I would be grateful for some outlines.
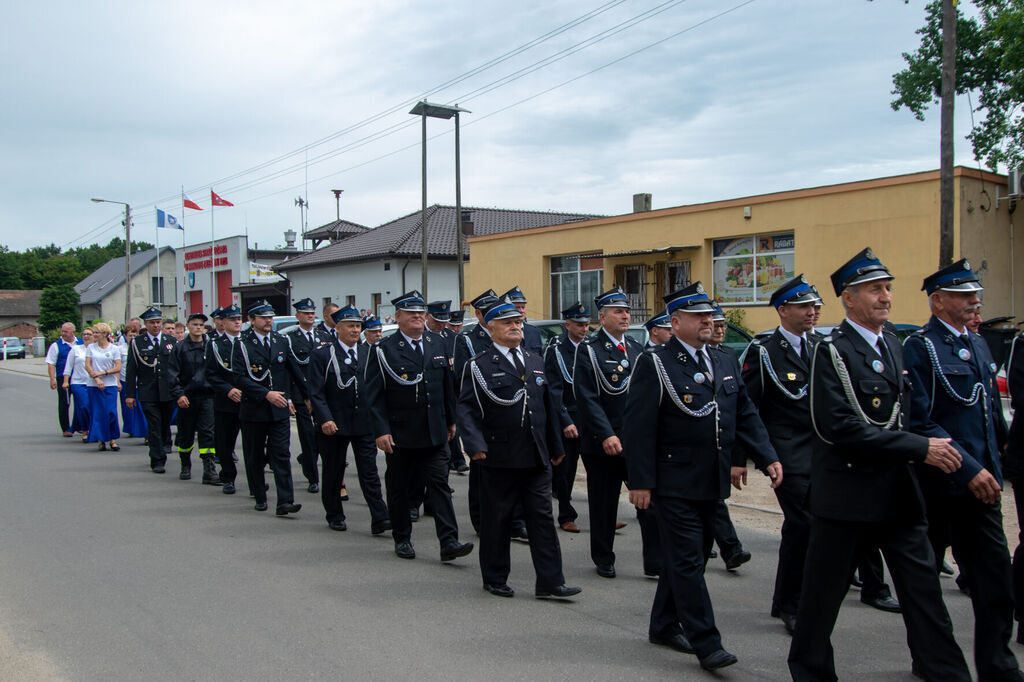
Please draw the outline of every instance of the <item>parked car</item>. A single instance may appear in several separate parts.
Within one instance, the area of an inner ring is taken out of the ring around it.
[[[753,337],[743,330],[735,326],[731,323],[727,323],[727,330],[726,337],[722,345],[729,347],[738,357],[749,344]],[[649,336],[647,330],[641,323],[637,325],[631,325],[627,331],[629,336],[642,345],[646,344]]]
[[[26,356],[26,350],[20,339],[16,337],[3,337],[2,342],[3,346],[6,351],[6,357],[10,359],[18,358],[23,360]],[[0,353],[0,360],[4,357],[3,353]]]
[[[892,325],[895,327],[897,336],[901,343],[915,331],[921,328],[919,325],[904,323],[896,323]],[[834,324],[826,324],[824,325],[817,325],[814,330],[823,335],[828,335],[838,325]],[[770,337],[774,333],[776,328],[772,328],[757,333],[754,338],[763,339]]]

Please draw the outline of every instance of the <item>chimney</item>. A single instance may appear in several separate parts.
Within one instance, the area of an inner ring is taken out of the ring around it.
[[[461,214],[462,233],[466,236],[472,236],[474,233],[474,224],[472,221],[472,211],[467,210],[463,210]]]
[[[290,229],[284,232],[285,243],[286,241],[285,248],[287,250],[295,250],[296,248],[295,244],[297,236],[297,234],[294,230]]]
[[[652,211],[652,195],[649,193],[639,193],[633,195],[633,213]]]

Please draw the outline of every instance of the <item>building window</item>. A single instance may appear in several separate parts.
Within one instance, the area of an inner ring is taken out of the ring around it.
[[[672,261],[665,263],[665,270],[664,289],[660,295],[668,295],[690,284],[690,260],[683,260],[681,261]]]
[[[355,295],[348,295],[346,298],[347,305],[354,307],[355,307],[356,303],[356,299]]]
[[[562,310],[579,301],[591,310],[592,319],[596,319],[597,314],[593,301],[603,290],[603,266],[601,256],[587,255],[574,255],[570,256],[554,256],[550,258],[551,317],[557,318]]]
[[[153,276],[151,279],[151,301],[156,304],[162,304],[165,302],[164,295],[164,278]]]
[[[389,261],[385,261],[383,265],[384,267],[383,266],[384,271],[390,271],[391,267],[391,262]]]
[[[783,283],[794,276],[794,233],[779,233],[714,240],[712,261],[714,298],[717,302],[725,304],[767,304],[772,293]]]

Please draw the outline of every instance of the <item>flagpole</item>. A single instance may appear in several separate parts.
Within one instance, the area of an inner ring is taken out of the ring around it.
[[[214,213],[215,205],[212,196],[212,188],[211,191],[211,263],[210,269],[211,289],[210,311],[212,311],[216,306],[214,302],[216,299],[216,294],[214,268],[216,258],[215,253],[214,220]]]
[[[152,301],[158,303],[162,312],[163,302],[163,298],[160,294],[161,281],[160,278],[160,261],[159,238],[159,224],[155,228],[156,267],[157,289],[153,298],[159,298],[159,301]]]
[[[186,294],[184,269],[182,272],[183,278],[182,295],[181,304],[179,310],[185,312],[186,308],[185,304]],[[185,234],[183,224],[180,224],[181,230],[182,242],[181,246],[182,250],[182,261],[184,265]],[[184,207],[184,189],[182,183],[181,188],[181,215],[183,220],[185,214]],[[175,283],[177,280],[177,270],[175,272]],[[175,269],[176,270],[177,263],[177,259],[176,257]],[[178,305],[176,301],[176,306]]]

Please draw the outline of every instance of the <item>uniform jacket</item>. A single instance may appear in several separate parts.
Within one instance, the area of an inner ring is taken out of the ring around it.
[[[260,342],[252,328],[241,333],[233,352],[231,361],[235,384],[243,393],[238,416],[243,421],[271,422],[289,418],[290,414],[288,407],[276,407],[266,400],[267,393],[272,390],[283,392],[286,398],[295,402],[305,400],[308,396],[307,383],[302,369],[291,352],[288,342],[281,334],[273,331],[269,332],[270,346],[269,352]]]
[[[459,334],[454,340],[453,369],[455,380],[455,388],[458,393],[464,380],[464,368],[469,359],[475,355],[489,348],[491,344],[491,337],[482,324],[478,324],[472,328]]]
[[[152,343],[148,333],[144,332],[135,336],[129,344],[125,380],[125,394],[129,396],[138,395],[139,400],[145,402],[164,402],[172,399],[167,373],[170,354],[177,342],[173,336],[160,333],[157,343]]]
[[[810,403],[807,388],[810,375],[810,367],[795,350],[783,334],[778,329],[767,339],[755,339],[746,350],[743,360],[742,376],[749,396],[758,408],[762,421],[766,427],[773,447],[783,466],[784,476],[791,474],[809,476],[811,472],[812,455],[816,438],[811,426]],[[742,447],[737,447],[734,462],[740,467],[748,458],[753,456]],[[807,333],[808,359],[818,339]]]
[[[543,353],[543,341],[540,331],[534,326],[528,323],[523,323],[523,336],[522,347],[530,352],[536,354],[539,358]]]
[[[1011,405],[1015,411],[1013,420],[1010,426],[1006,451],[1004,471],[1005,477],[1012,481],[1024,481],[1024,343],[1020,334],[1013,339],[1007,365],[1007,380],[1011,401]]]
[[[313,418],[318,426],[328,421],[334,421],[341,435],[363,435],[371,433],[372,429],[367,406],[364,374],[368,359],[373,351],[370,345],[363,342],[356,345],[356,360],[354,364],[340,343],[333,342],[313,350],[308,371]]]
[[[292,353],[302,370],[308,384],[310,376],[310,358],[313,351],[317,348],[334,342],[335,338],[325,326],[321,323],[310,330],[313,336],[312,342],[308,339],[301,327],[297,327],[282,336],[288,341]]]
[[[488,455],[479,463],[486,467],[522,468],[549,466],[552,456],[556,459],[563,454],[556,413],[540,356],[521,347],[525,378],[517,372],[513,364],[492,346],[471,359],[457,406],[458,425],[466,450],[472,454],[483,451]],[[509,400],[525,388],[525,409],[522,400],[512,405],[499,405],[488,393],[502,400]],[[471,370],[475,364],[479,375]],[[486,389],[479,384],[481,377]]]
[[[366,396],[375,438],[390,433],[397,446],[405,448],[422,448],[441,445],[447,442],[447,426],[455,424],[456,414],[455,409],[456,397],[454,392],[451,367],[446,345],[438,334],[424,330],[422,338],[422,355],[406,342],[402,334],[397,332],[381,340],[375,347],[374,356],[370,357],[366,369]],[[420,381],[413,385],[402,385],[407,381],[415,381],[420,376]]]
[[[573,371],[575,398],[577,403],[578,427],[581,432],[581,452],[585,454],[604,454],[602,442],[613,435],[621,437],[626,403],[626,391],[611,393],[607,390],[618,391],[627,386],[637,358],[643,351],[642,347],[628,336],[624,336],[625,351],[619,350],[609,336],[602,328],[580,343],[576,351]]]
[[[314,330],[319,339],[320,339],[333,341],[336,337],[334,330],[326,325],[322,320],[321,322],[314,326]]]
[[[884,337],[895,367],[880,356],[846,320],[815,346],[809,391],[814,429],[818,437],[814,446],[810,491],[811,513],[817,516],[841,521],[880,522],[895,519],[919,519],[924,514],[920,488],[908,462],[924,460],[928,449],[928,438],[906,431],[911,386],[903,365],[902,349],[895,334],[884,330]],[[867,423],[847,398],[832,357],[833,348],[845,365],[858,409],[882,426]],[[901,407],[892,428],[883,428],[892,415],[898,400]]]
[[[969,347],[933,316],[928,323],[909,337],[904,344],[904,357],[913,387],[909,426],[911,431],[929,437],[950,438],[963,458],[961,468],[949,475],[929,465],[920,465],[918,475],[922,486],[928,493],[968,494],[967,483],[984,467],[1002,484],[1002,474],[999,455],[1005,444],[1006,429],[995,374],[995,367],[983,339],[978,334],[969,334]],[[973,405],[965,406],[950,395],[950,391],[968,399],[978,383],[985,391]],[[936,363],[931,358],[929,343],[934,350]]]
[[[764,466],[778,460],[755,406],[748,396],[741,376],[721,352],[708,352],[713,379],[708,379],[681,343],[674,336],[667,343],[643,352],[631,379],[625,417],[624,446],[630,489],[654,489],[659,496],[708,501],[728,498],[729,492],[733,445],[739,441],[749,452],[762,453]],[[667,381],[663,384],[656,358],[664,369]],[[717,426],[715,412],[706,406],[717,401]],[[685,411],[697,412],[708,411],[703,417]],[[676,404],[676,397],[684,409]]]
[[[176,344],[170,354],[166,373],[171,395],[175,400],[184,395],[190,398],[212,397],[211,387],[206,377],[206,361],[207,347],[210,342],[205,335],[199,343],[194,343],[188,335],[182,342]]]
[[[226,412],[238,415],[240,405],[227,397],[227,393],[236,386],[231,364],[234,345],[234,340],[226,334],[221,334],[211,341],[207,348],[206,361],[206,377],[214,396],[214,412]]]
[[[553,339],[545,351],[544,356],[544,367],[553,403],[556,408],[559,426],[563,429],[576,423],[577,415],[577,406],[574,392],[573,375],[576,348],[567,333]]]

